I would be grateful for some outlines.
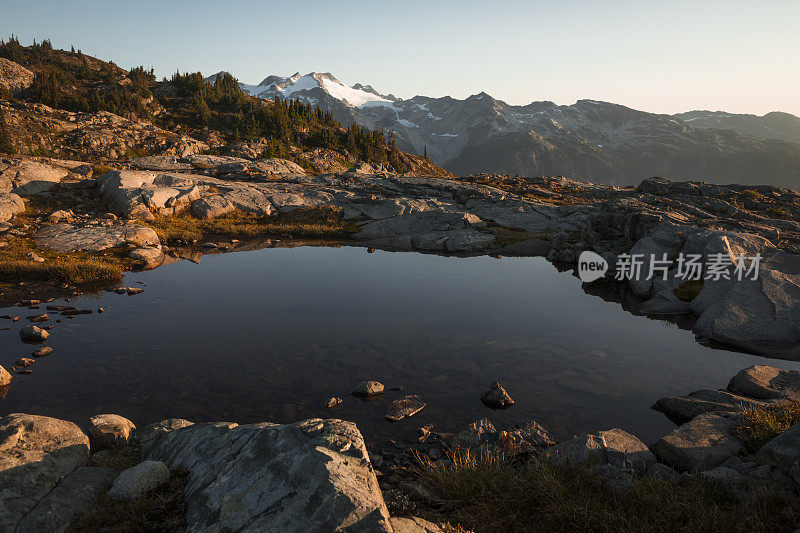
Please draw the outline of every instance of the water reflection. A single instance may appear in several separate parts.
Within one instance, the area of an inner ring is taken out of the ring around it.
[[[35,362],[33,375],[17,377],[0,405],[0,412],[28,412],[80,420],[100,412],[115,412],[143,424],[170,417],[207,420],[286,422],[312,416],[354,419],[369,439],[412,437],[416,427],[433,423],[439,431],[454,431],[477,418],[487,417],[500,427],[535,419],[562,437],[619,426],[651,442],[674,426],[648,407],[661,396],[724,386],[730,376],[745,366],[758,363],[795,369],[799,364],[704,347],[694,341],[693,335],[671,324],[628,314],[619,304],[586,295],[577,279],[539,258],[447,257],[343,248],[280,248],[205,256],[199,265],[184,260],[149,272],[129,274],[126,284],[144,283],[145,293],[133,296],[106,293],[69,302],[78,307],[104,307],[104,314],[82,315],[56,325],[47,343],[54,353]],[[385,410],[394,399],[416,393],[428,404],[420,414],[392,425],[384,421]],[[490,411],[478,398],[493,379],[500,381],[517,403],[506,411]],[[355,382],[374,378],[388,386],[403,385],[403,392],[387,391],[378,401],[364,402],[348,395]],[[0,333],[3,366],[31,351],[18,340],[23,321]],[[332,395],[345,400],[334,412],[324,407]],[[27,310],[0,309],[0,314],[22,314]]]

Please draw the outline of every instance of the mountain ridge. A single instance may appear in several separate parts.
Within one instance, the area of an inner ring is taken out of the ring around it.
[[[536,101],[520,106],[507,104],[483,91],[465,98],[416,96],[406,99],[382,94],[371,86],[359,83],[349,87],[330,73],[312,72],[304,75],[268,76],[260,86],[241,85],[248,94],[268,99],[277,97],[299,99],[331,113],[345,125],[355,123],[373,129],[395,130],[399,148],[418,154],[427,153],[434,162],[457,174],[492,172],[515,175],[560,175],[615,184],[633,184],[658,172],[679,179],[697,179],[721,183],[736,181],[767,183],[795,186],[800,180],[800,118],[781,112],[768,113],[762,117],[721,112],[691,111],[675,115],[651,113],[615,103],[585,98],[570,105],[558,105],[550,101]]]

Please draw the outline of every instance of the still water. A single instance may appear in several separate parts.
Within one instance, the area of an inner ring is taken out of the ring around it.
[[[146,292],[133,296],[108,293],[74,299],[68,304],[91,309],[103,307],[106,311],[64,320],[49,332],[54,353],[35,362],[32,375],[17,375],[0,407],[0,413],[25,412],[81,421],[97,413],[118,413],[141,425],[171,417],[246,423],[258,421],[289,422],[310,417],[338,417],[356,421],[368,441],[413,437],[420,425],[434,424],[438,431],[456,431],[477,418],[488,417],[498,428],[535,419],[560,438],[620,426],[650,443],[675,427],[663,415],[648,408],[658,397],[726,386],[729,377],[750,364],[765,364],[798,370],[800,364],[710,348],[698,344],[691,333],[664,322],[631,315],[618,305],[584,293],[578,280],[540,258],[446,257],[408,253],[368,252],[362,248],[297,247],[204,256],[199,265],[184,261],[150,271],[126,275],[125,285],[144,287]],[[15,358],[28,355],[34,347],[21,343],[17,330],[28,323],[24,317],[38,311],[9,307],[0,313],[22,315],[20,322],[0,320],[0,359],[9,371]],[[429,404],[419,415],[394,424],[382,420],[388,403],[402,394],[418,394]],[[379,401],[365,402],[348,395],[355,382],[374,378],[388,386],[403,385],[403,393],[388,391]],[[491,411],[479,401],[482,390],[496,378],[517,402],[506,411]],[[332,411],[323,406],[330,396],[344,397],[342,408]]]

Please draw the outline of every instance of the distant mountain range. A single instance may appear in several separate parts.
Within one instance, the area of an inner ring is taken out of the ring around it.
[[[786,113],[772,113],[762,116],[703,111],[692,111],[671,116],[638,111],[621,105],[593,100],[580,100],[572,105],[562,106],[546,101],[520,106],[509,105],[483,92],[461,100],[449,97],[435,98],[420,96],[405,100],[380,93],[368,85],[347,86],[330,73],[297,74],[287,77],[269,76],[257,85],[241,84],[242,89],[251,95],[269,99],[278,96],[306,101],[333,113],[345,126],[355,122],[373,129],[395,130],[399,148],[419,154],[426,151],[432,161],[457,174],[487,172],[526,176],[537,175],[559,175],[619,185],[638,183],[644,178],[656,175],[721,183],[775,184],[797,188],[800,184],[800,118]]]

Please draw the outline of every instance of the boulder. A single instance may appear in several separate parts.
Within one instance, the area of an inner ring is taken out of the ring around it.
[[[0,387],[4,387],[9,385],[14,377],[0,364]]]
[[[377,381],[362,381],[353,388],[351,392],[352,395],[366,397],[383,394],[384,390],[384,385]]]
[[[644,474],[650,466],[656,462],[655,457],[645,444],[633,435],[618,428],[602,431],[595,435],[583,434],[562,442],[545,450],[543,454],[544,458],[560,465],[610,465],[625,469],[629,469],[638,474]]]
[[[499,433],[498,438],[498,446],[502,449],[514,452],[518,452],[537,453],[556,444],[555,439],[551,436],[547,430],[535,421],[531,421],[523,425],[515,425]]]
[[[115,414],[100,414],[89,419],[89,433],[92,449],[96,451],[102,449],[125,445],[127,444],[132,431],[136,426],[128,419]]]
[[[766,400],[785,398],[793,400],[800,400],[800,371],[783,370],[765,365],[755,365],[739,371],[730,381],[727,387],[728,390],[751,398]]]
[[[140,443],[144,443],[161,434],[185,427],[191,426],[194,423],[188,420],[174,418],[172,419],[167,419],[144,427],[144,428],[135,430],[133,436]]]
[[[219,195],[212,195],[194,201],[191,207],[191,211],[194,216],[201,219],[215,218],[233,212],[236,208],[232,203],[224,197]]]
[[[755,400],[749,397],[740,395],[724,390],[699,390],[682,397],[665,397],[656,401],[651,408],[664,413],[668,418],[677,424],[684,423],[703,413],[714,413],[737,412],[747,408],[770,406],[771,402],[760,400]]]
[[[163,263],[165,257],[163,251],[158,247],[143,247],[141,248],[136,248],[129,253],[129,257],[139,262],[139,268],[146,270],[157,268],[159,266]]]
[[[22,197],[14,193],[4,193],[0,192],[0,223],[6,222],[12,219],[17,214],[25,210],[25,202]]]
[[[578,466],[585,465],[602,464],[606,462],[605,444],[601,436],[584,434],[576,436],[571,439],[562,442],[545,450],[542,455],[544,459],[558,465],[567,466],[565,465]]]
[[[21,533],[26,532],[64,531],[68,525],[81,517],[111,485],[116,475],[115,471],[107,468],[83,466],[77,468],[62,478],[50,493],[36,503],[35,507],[22,519],[17,527],[16,531]]]
[[[609,464],[632,469],[636,474],[644,474],[656,461],[655,456],[643,442],[633,435],[619,428],[614,428],[609,430],[599,432],[598,434],[603,440],[606,453],[606,460]]]
[[[598,464],[591,467],[591,471],[603,480],[603,486],[607,489],[620,494],[625,492],[633,487],[633,479],[634,473],[632,469],[623,467],[616,464]]]
[[[467,426],[467,428],[456,435],[454,441],[454,446],[462,446],[466,447],[477,446],[483,446],[493,444],[497,438],[497,431],[494,425],[488,419],[484,418],[476,421]]]
[[[707,413],[698,416],[677,428],[673,432],[658,440],[651,448],[658,459],[680,471],[699,471],[709,470],[721,465],[730,457],[737,455],[742,448],[742,443],[730,433],[737,424],[737,419],[715,414]]]
[[[89,457],[89,439],[75,424],[53,418],[24,414],[11,414],[0,418],[0,494],[0,531],[16,531],[22,521],[47,497],[51,499],[42,506],[51,509],[57,508],[71,496],[71,491],[66,488],[69,484],[66,479],[75,470],[85,465]],[[74,511],[79,514],[92,503],[88,501],[84,507]],[[59,528],[65,528],[68,523],[60,523]],[[65,490],[56,490],[60,486]],[[64,514],[60,513],[53,520]]]
[[[52,213],[48,216],[48,220],[52,223],[64,222],[68,222],[74,218],[74,213],[70,210],[57,210]]]
[[[148,460],[141,463],[122,472],[114,481],[108,493],[109,498],[113,500],[132,500],[141,497],[146,493],[168,482],[171,475],[167,465],[159,461],[152,461]]]
[[[6,58],[0,58],[0,87],[3,87],[13,93],[29,87],[33,82],[35,76],[33,72],[26,68]]]
[[[24,196],[37,195],[48,191],[70,174],[66,168],[37,161],[24,159],[13,161],[11,165],[4,168],[0,166],[0,194],[9,192]]]
[[[185,493],[188,530],[283,531],[392,531],[388,513],[361,435],[353,423],[334,419],[312,419],[292,424],[280,425],[264,423],[241,426],[230,423],[204,423],[158,433],[141,445],[144,459],[162,461],[172,469],[183,469],[190,474]]]
[[[488,388],[481,396],[481,401],[488,406],[493,408],[500,409],[507,408],[514,404],[514,401],[497,380],[490,383]]]
[[[773,252],[761,261],[757,279],[746,278],[742,280],[705,280],[702,289],[689,305],[693,313],[699,316],[692,328],[696,335],[740,348],[752,353],[800,358],[800,330],[796,327],[800,319],[800,255],[779,251]]]
[[[756,460],[759,464],[775,466],[788,473],[794,478],[796,482],[800,482],[800,423],[795,425],[786,430],[761,447],[756,454]]]
[[[646,475],[652,477],[668,481],[674,481],[680,478],[680,474],[670,467],[662,463],[655,463],[648,468]]]
[[[390,517],[390,523],[394,533],[440,533],[443,531],[440,527],[433,523],[418,517]]]
[[[152,246],[156,247],[160,246],[159,238],[155,231],[151,228],[137,224],[118,224],[111,226],[102,226],[77,228],[68,224],[55,224],[40,228],[34,235],[35,243],[39,246],[60,252],[85,251],[99,251],[123,244],[131,244],[143,247]]]

